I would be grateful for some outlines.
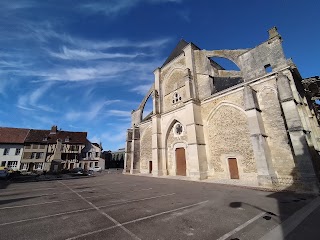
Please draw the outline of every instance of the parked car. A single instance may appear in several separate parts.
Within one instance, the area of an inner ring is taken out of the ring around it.
[[[73,169],[72,168],[71,173],[76,174],[83,174],[84,170],[83,168],[78,167]]]
[[[8,178],[10,174],[6,168],[0,168],[0,179],[7,179]]]
[[[96,172],[102,172],[102,168],[98,166],[95,166],[95,167],[88,169],[93,171]]]

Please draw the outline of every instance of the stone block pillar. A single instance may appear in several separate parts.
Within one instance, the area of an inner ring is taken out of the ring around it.
[[[133,174],[139,173],[140,171],[140,132],[138,127],[134,127],[133,130],[132,148],[131,161],[130,173]]]
[[[187,168],[188,174],[190,178],[199,179],[207,179],[207,161],[205,145],[203,129],[203,126],[201,118],[201,110],[199,105],[192,100],[187,101],[185,104],[187,114],[186,120],[186,131],[188,135],[188,145],[186,150]]]
[[[156,114],[152,116],[152,169],[153,167],[152,174],[155,176],[160,176],[167,175],[167,170],[166,163],[162,156],[161,132],[161,118],[159,114]]]
[[[124,166],[123,173],[125,173],[130,172],[132,159],[132,153],[133,155],[132,148],[132,136],[133,132],[132,129],[128,129],[127,132],[126,140],[125,153]]]
[[[268,144],[266,140],[266,136],[262,118],[261,113],[255,91],[248,85],[244,87],[244,106],[248,119],[250,134],[255,160],[256,161],[258,184],[261,186],[271,187],[275,178],[275,174],[273,169],[271,155],[270,150]]]
[[[284,114],[284,118],[287,126],[289,136],[291,141],[291,145],[293,150],[294,158],[296,166],[296,173],[298,176],[299,180],[297,180],[302,183],[304,189],[310,190],[317,191],[318,187],[317,179],[315,173],[312,162],[312,158],[309,149],[303,126],[296,103],[300,100],[295,100],[290,84],[290,80],[285,74],[279,73],[277,77],[277,86],[279,94],[279,100]],[[287,72],[288,76],[292,76],[290,72]]]

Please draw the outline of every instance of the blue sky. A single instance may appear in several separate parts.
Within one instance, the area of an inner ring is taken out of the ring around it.
[[[125,146],[125,130],[130,127],[130,112],[137,107],[153,82],[153,70],[160,66],[181,38],[194,43],[200,48],[209,50],[222,49],[251,48],[268,39],[267,30],[276,25],[282,37],[286,57],[294,60],[303,78],[319,75],[320,37],[320,25],[317,1],[274,0],[264,1],[247,1],[227,0],[223,1],[203,0],[110,0],[99,1],[43,0],[0,0],[0,126],[49,129],[53,124],[64,130],[77,131],[87,131],[89,139],[96,142],[101,141],[105,150],[115,150]]]

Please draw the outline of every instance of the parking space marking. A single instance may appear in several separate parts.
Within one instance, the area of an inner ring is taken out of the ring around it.
[[[196,206],[209,202],[209,200],[205,200],[207,201],[204,201],[193,204],[178,208],[166,211],[144,217],[129,221],[125,222],[121,224],[123,226],[134,223],[149,219],[166,214],[179,211],[180,210],[182,210]],[[113,226],[90,232],[66,239],[67,240],[73,240],[78,238],[83,237],[94,234],[109,230],[119,227],[116,225],[114,226]]]
[[[42,187],[44,188],[38,188],[28,189],[28,192],[33,191],[38,191],[51,189],[55,189],[58,187],[52,187],[48,188]],[[3,189],[2,191],[8,192],[9,191],[18,191],[23,190],[21,191],[26,191],[26,188],[23,188],[19,189]]]
[[[68,194],[72,194],[72,192],[68,191],[69,192],[64,192],[50,193],[37,195],[31,196],[30,197],[35,197],[50,196],[55,195]],[[77,191],[75,191],[79,193],[83,192],[87,192],[89,191],[100,190],[95,188],[89,188],[91,189],[86,189]],[[104,190],[110,190],[112,189],[106,188]],[[4,195],[1,196],[8,196],[4,194]],[[135,185],[130,185],[133,186],[137,186]],[[26,196],[28,197],[30,196]]]
[[[146,198],[145,198],[133,200],[129,200],[125,201],[112,204],[109,204],[104,206],[100,206],[97,208],[103,208],[113,206],[121,205],[125,203],[130,203],[142,201],[153,199],[164,197],[168,196],[175,195],[175,193],[171,193],[169,194],[160,195]]]
[[[47,202],[33,203],[29,204],[19,205],[4,207],[0,208],[0,210],[15,208],[17,208],[33,206],[41,205],[53,203],[65,202],[72,201],[76,200],[76,198],[70,198],[72,199],[58,200]],[[119,192],[109,193],[98,195],[87,197],[83,197],[87,199],[90,198],[95,198],[105,196],[120,194],[126,193],[133,192],[147,191],[153,189],[151,188],[144,188],[142,189],[136,190],[124,192]]]
[[[244,228],[255,221],[267,213],[263,212],[259,214],[247,221],[233,230],[225,234],[216,240],[224,240],[230,237],[231,236]]]
[[[95,209],[101,214],[113,222],[118,227],[119,227],[127,233],[134,239],[137,240],[141,240],[141,239],[129,230],[122,225],[117,221],[109,215],[101,210],[91,202],[86,199],[78,193],[76,192],[72,189],[63,183],[59,181],[59,183],[60,183],[66,187],[71,191],[73,192]]]
[[[18,220],[10,222],[2,223],[1,222],[0,226],[3,226],[13,224],[25,222],[37,220],[43,219],[51,217],[59,216],[73,213],[81,212],[91,210],[93,210],[93,208],[84,208],[86,209],[75,210],[67,212],[60,213],[49,215],[38,217],[26,219]]]
[[[32,206],[43,205],[52,203],[56,203],[63,202],[72,201],[76,200],[76,198],[72,198],[72,199],[61,200],[57,200],[53,201],[43,202],[31,204],[19,205],[4,207],[0,208],[0,210],[10,209],[15,208],[27,207]],[[145,191],[152,190],[152,188],[145,188],[147,189],[142,189],[130,191],[124,192],[117,192],[105,194],[92,196],[88,197],[84,197],[87,199],[99,197],[104,196],[106,196],[120,194],[132,192]]]

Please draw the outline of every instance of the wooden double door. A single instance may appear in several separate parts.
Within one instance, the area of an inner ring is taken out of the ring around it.
[[[185,176],[186,176],[186,164],[185,149],[183,148],[176,148],[175,152],[176,160],[176,175]]]

